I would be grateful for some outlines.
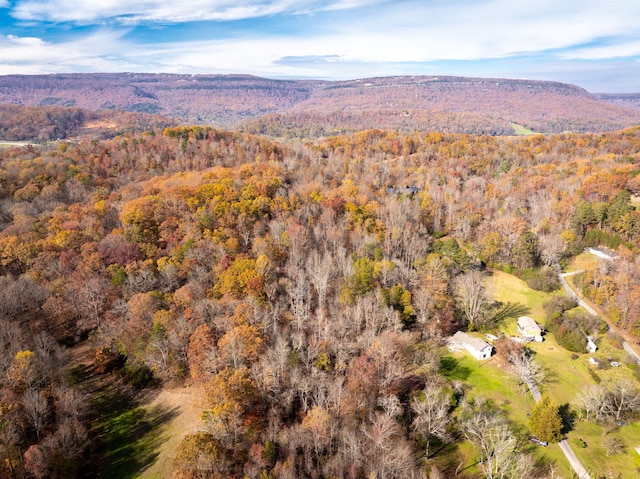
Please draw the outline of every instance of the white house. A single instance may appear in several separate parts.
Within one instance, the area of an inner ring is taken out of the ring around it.
[[[593,353],[598,350],[597,346],[591,337],[587,336],[587,349],[589,353]]]
[[[458,331],[452,336],[451,341],[454,345],[464,348],[478,360],[486,359],[490,357],[493,351],[493,346],[478,338],[476,338],[461,331]]]
[[[538,342],[542,341],[543,328],[536,323],[533,319],[527,316],[522,316],[518,318],[517,325],[518,332],[526,339],[530,340],[534,340]]]

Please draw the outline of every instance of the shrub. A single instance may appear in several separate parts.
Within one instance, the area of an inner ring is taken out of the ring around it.
[[[607,339],[609,343],[612,347],[616,349],[621,350],[623,349],[623,345],[621,337],[616,333],[612,330],[607,334]]]
[[[580,438],[575,438],[572,442],[576,448],[586,448],[587,446],[586,442],[582,439]]]
[[[593,369],[589,368],[588,371],[588,372],[597,385],[598,384],[602,381],[598,375]]]
[[[602,440],[602,445],[605,450],[607,456],[609,456],[620,453],[624,451],[624,445],[622,441],[618,438],[613,436],[605,436]]]
[[[546,266],[537,271],[535,271],[529,274],[524,278],[528,286],[534,290],[546,292],[551,292],[560,288],[560,283],[554,269],[548,266]]]

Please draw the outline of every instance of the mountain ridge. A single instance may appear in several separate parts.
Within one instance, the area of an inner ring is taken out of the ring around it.
[[[122,110],[139,113],[158,114],[184,122],[231,128],[241,127],[250,131],[270,130],[263,125],[276,120],[288,125],[288,131],[307,131],[315,126],[313,122],[325,123],[337,131],[371,128],[382,128],[449,131],[461,133],[512,134],[511,122],[535,131],[552,133],[564,131],[610,131],[640,124],[640,111],[623,105],[617,97],[609,103],[606,96],[592,94],[578,86],[553,81],[447,76],[388,76],[336,81],[273,79],[241,74],[225,75],[203,75],[132,73],[71,73],[44,75],[0,75],[0,102],[32,106],[61,106],[85,108],[92,110]],[[342,114],[351,118],[344,124],[336,124]]]

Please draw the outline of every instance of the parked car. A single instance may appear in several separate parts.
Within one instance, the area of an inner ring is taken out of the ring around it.
[[[533,436],[529,436],[529,440],[532,442],[544,447],[546,447],[548,446],[548,442],[539,440],[537,437]]]

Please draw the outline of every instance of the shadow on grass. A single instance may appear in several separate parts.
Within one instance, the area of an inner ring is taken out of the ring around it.
[[[96,445],[83,477],[100,478],[114,478],[125,479],[135,477],[152,464],[158,456],[158,449],[165,439],[162,435],[164,425],[177,416],[179,407],[165,408],[157,406],[151,409],[140,406],[139,396],[129,389],[118,384],[108,383],[110,377],[106,377],[104,382],[94,393],[92,427],[91,432]]]
[[[461,365],[459,360],[452,357],[446,356],[441,358],[440,363],[440,371],[443,375],[452,380],[459,380],[463,381],[467,379],[471,375],[471,371],[468,367]]]
[[[485,323],[484,328],[491,328],[496,326],[508,318],[517,318],[530,313],[530,308],[518,303],[506,302],[508,303],[495,302],[493,306],[493,314]]]
[[[559,406],[559,414],[561,418],[562,422],[562,427],[561,434],[565,435],[574,429],[574,425],[576,417],[576,412],[572,410],[569,404],[565,402],[565,404]]]

